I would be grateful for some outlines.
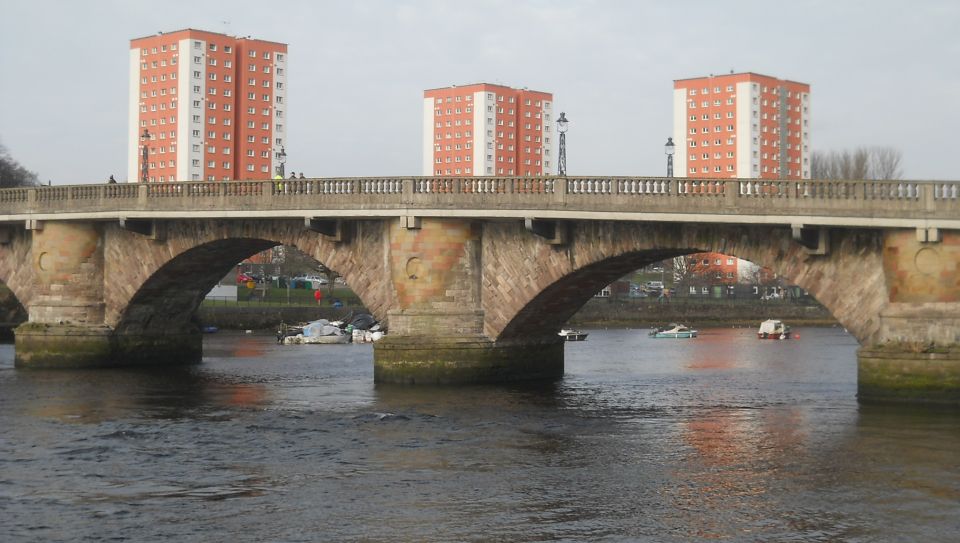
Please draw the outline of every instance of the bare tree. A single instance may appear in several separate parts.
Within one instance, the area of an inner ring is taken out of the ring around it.
[[[814,151],[811,156],[811,176],[815,179],[841,179],[845,180],[874,179],[878,180],[889,179],[899,179],[902,175],[900,168],[901,152],[891,147],[860,147],[852,151],[847,150],[826,152],[820,151]]]
[[[811,175],[812,179],[833,179],[836,177],[831,170],[832,162],[830,161],[827,153],[823,151],[815,151],[811,153]]]
[[[874,147],[872,151],[874,179],[898,179],[902,178],[902,171],[900,167],[901,159],[902,155],[899,151],[891,147]]]
[[[688,274],[688,256],[686,255],[674,257],[672,260],[673,267],[672,271],[673,281],[674,284],[682,284]]]
[[[5,147],[0,144],[0,188],[5,188],[37,185],[38,181],[37,174],[28,170],[15,161],[8,153]]]

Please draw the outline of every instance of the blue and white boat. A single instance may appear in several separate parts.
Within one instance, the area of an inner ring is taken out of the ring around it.
[[[696,338],[698,332],[682,324],[671,323],[669,326],[652,330],[649,335],[655,338]]]

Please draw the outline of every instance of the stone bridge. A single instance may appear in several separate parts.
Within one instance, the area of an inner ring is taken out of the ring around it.
[[[202,339],[192,317],[207,291],[243,259],[276,244],[295,246],[342,275],[377,318],[387,323],[390,333],[373,347],[377,382],[482,382],[559,377],[563,371],[563,346],[556,332],[595,292],[619,277],[648,264],[684,254],[715,251],[767,266],[815,296],[859,340],[859,394],[862,399],[910,399],[960,404],[960,183],[931,182],[706,180],[609,178],[386,178],[98,185],[0,190],[0,278],[27,309],[30,319],[16,330],[16,362],[19,367],[98,366],[199,361]]]

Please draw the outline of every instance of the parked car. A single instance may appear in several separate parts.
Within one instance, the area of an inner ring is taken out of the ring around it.
[[[290,284],[292,288],[316,288],[323,285],[326,285],[330,282],[325,278],[313,275],[308,275],[306,276],[298,276],[291,279]]]
[[[238,273],[236,281],[238,282],[236,283],[245,283],[253,281],[256,282],[256,280],[253,276],[240,272],[242,273]]]

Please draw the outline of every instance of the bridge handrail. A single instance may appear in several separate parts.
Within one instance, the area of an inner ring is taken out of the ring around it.
[[[69,213],[234,210],[238,211],[316,209],[431,208],[490,209],[520,207],[524,209],[683,213],[813,215],[863,217],[935,218],[956,221],[960,215],[960,182],[904,180],[816,180],[685,178],[610,176],[542,177],[399,177],[333,178],[104,184],[0,188],[0,214],[11,219],[27,215]]]

